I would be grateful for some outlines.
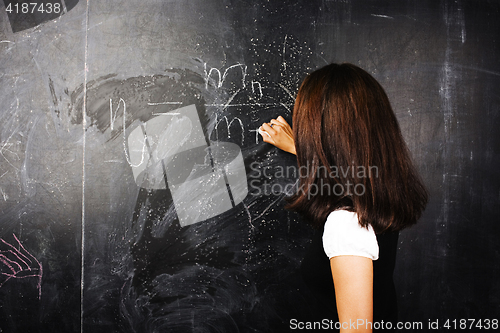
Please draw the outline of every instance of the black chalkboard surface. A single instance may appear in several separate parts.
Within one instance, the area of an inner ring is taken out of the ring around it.
[[[3,1],[0,10],[0,332],[279,332],[293,330],[321,312],[296,273],[314,231],[299,216],[283,208],[296,183],[295,157],[262,142],[257,130],[262,123],[281,115],[290,122],[296,92],[306,74],[330,62],[351,62],[369,71],[386,89],[414,159],[432,197],[419,224],[400,233],[395,276],[401,328],[411,331],[444,331],[496,328],[500,317],[500,254],[497,240],[500,233],[500,137],[496,131],[500,123],[499,1],[330,0],[314,1],[180,1],[67,0],[61,1],[32,1],[37,7],[60,4],[60,14],[14,12],[24,1]]]

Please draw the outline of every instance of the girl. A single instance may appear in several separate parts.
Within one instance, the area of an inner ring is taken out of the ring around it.
[[[380,84],[369,74],[360,68],[351,64],[330,64],[308,75],[299,89],[293,112],[293,131],[281,116],[262,125],[259,130],[265,142],[270,143],[283,150],[296,155],[300,172],[298,192],[289,199],[288,209],[298,212],[319,231],[302,263],[304,278],[325,309],[338,313],[338,326],[341,332],[371,332],[374,322],[395,321],[397,315],[396,296],[392,279],[396,252],[398,231],[416,223],[424,209],[428,198],[426,190],[413,165],[396,118],[386,94]]]

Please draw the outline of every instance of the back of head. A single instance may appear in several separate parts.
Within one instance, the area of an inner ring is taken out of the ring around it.
[[[330,64],[308,75],[299,89],[293,113],[293,127],[299,168],[301,172],[299,190],[291,199],[287,207],[303,214],[313,225],[320,226],[331,211],[341,208],[357,212],[360,224],[366,227],[371,224],[376,232],[382,232],[386,230],[399,230],[415,223],[424,209],[427,201],[427,193],[419,176],[412,163],[409,152],[403,138],[396,118],[384,89],[370,74],[355,65],[349,64]]]

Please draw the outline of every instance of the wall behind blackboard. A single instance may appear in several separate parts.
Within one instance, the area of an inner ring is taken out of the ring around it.
[[[295,276],[312,231],[298,216],[283,209],[286,192],[296,182],[293,172],[277,177],[277,172],[295,164],[294,157],[263,143],[255,131],[261,123],[281,114],[290,121],[295,93],[304,75],[329,62],[353,62],[373,74],[386,89],[416,163],[432,196],[421,223],[401,233],[396,273],[400,318],[404,322],[444,322],[448,319],[498,319],[500,314],[499,253],[500,178],[498,173],[500,141],[498,133],[500,98],[499,1],[271,1],[66,1],[62,15],[23,27],[1,7],[0,33],[0,332],[34,331],[135,332],[241,332],[277,331],[288,327],[290,319],[312,315],[316,307]],[[148,190],[136,185],[127,150],[126,135],[157,113],[192,104],[196,105],[208,140],[233,142],[242,149],[250,192],[242,203],[213,219],[180,228],[169,190]]]

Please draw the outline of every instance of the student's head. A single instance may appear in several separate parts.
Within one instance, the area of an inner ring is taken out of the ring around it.
[[[289,208],[302,213],[314,225],[319,226],[323,223],[330,212],[338,208],[346,208],[357,212],[360,222],[364,226],[371,224],[377,233],[386,230],[399,230],[416,222],[424,208],[427,201],[427,193],[413,165],[396,118],[384,89],[370,74],[358,67],[351,64],[330,64],[308,75],[302,83],[297,96],[293,113],[293,128],[299,168],[301,172],[299,190],[290,200]]]

